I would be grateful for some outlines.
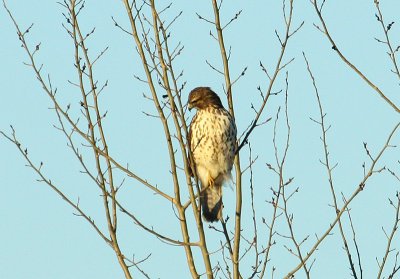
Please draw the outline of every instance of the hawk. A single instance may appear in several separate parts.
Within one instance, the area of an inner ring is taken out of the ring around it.
[[[228,111],[224,108],[218,95],[208,87],[197,87],[190,92],[188,100],[188,109],[196,108],[197,112],[191,121],[188,138],[189,143],[194,165],[194,170],[201,183],[201,188],[200,201],[202,208],[203,216],[206,221],[211,222],[220,220],[222,216],[222,187],[223,183],[231,179],[231,171],[236,150],[236,126],[233,118]]]

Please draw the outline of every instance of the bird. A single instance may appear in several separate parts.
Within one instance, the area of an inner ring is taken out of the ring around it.
[[[223,204],[222,201],[222,185],[232,179],[231,172],[237,147],[237,130],[234,119],[228,111],[223,107],[220,97],[209,87],[196,87],[189,93],[188,102],[188,107],[189,111],[194,108],[198,111],[193,117],[189,127],[188,140],[190,151],[190,155],[193,161],[192,176],[196,175],[201,184],[200,199],[204,221],[213,222],[221,220]]]

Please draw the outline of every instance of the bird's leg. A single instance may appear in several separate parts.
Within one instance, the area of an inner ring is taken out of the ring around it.
[[[214,188],[214,184],[215,182],[211,175],[209,175],[208,178],[208,187],[212,188],[213,186]]]

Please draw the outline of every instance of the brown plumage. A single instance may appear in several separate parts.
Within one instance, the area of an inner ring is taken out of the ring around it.
[[[194,171],[201,183],[201,190],[200,201],[202,206],[203,216],[206,221],[213,222],[222,218],[222,187],[223,183],[231,179],[231,171],[236,148],[236,127],[233,119],[227,110],[225,110],[218,95],[212,91],[209,87],[197,87],[191,91],[189,95],[188,106],[189,110],[196,107],[197,111],[190,124],[189,137],[190,150],[193,157],[194,165]]]

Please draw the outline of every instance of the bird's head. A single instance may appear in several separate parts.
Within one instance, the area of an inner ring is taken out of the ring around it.
[[[220,99],[219,96],[208,87],[197,87],[190,92],[188,100],[188,107],[189,111],[193,108],[199,109],[203,109],[212,106],[212,107],[221,108],[223,107]]]

